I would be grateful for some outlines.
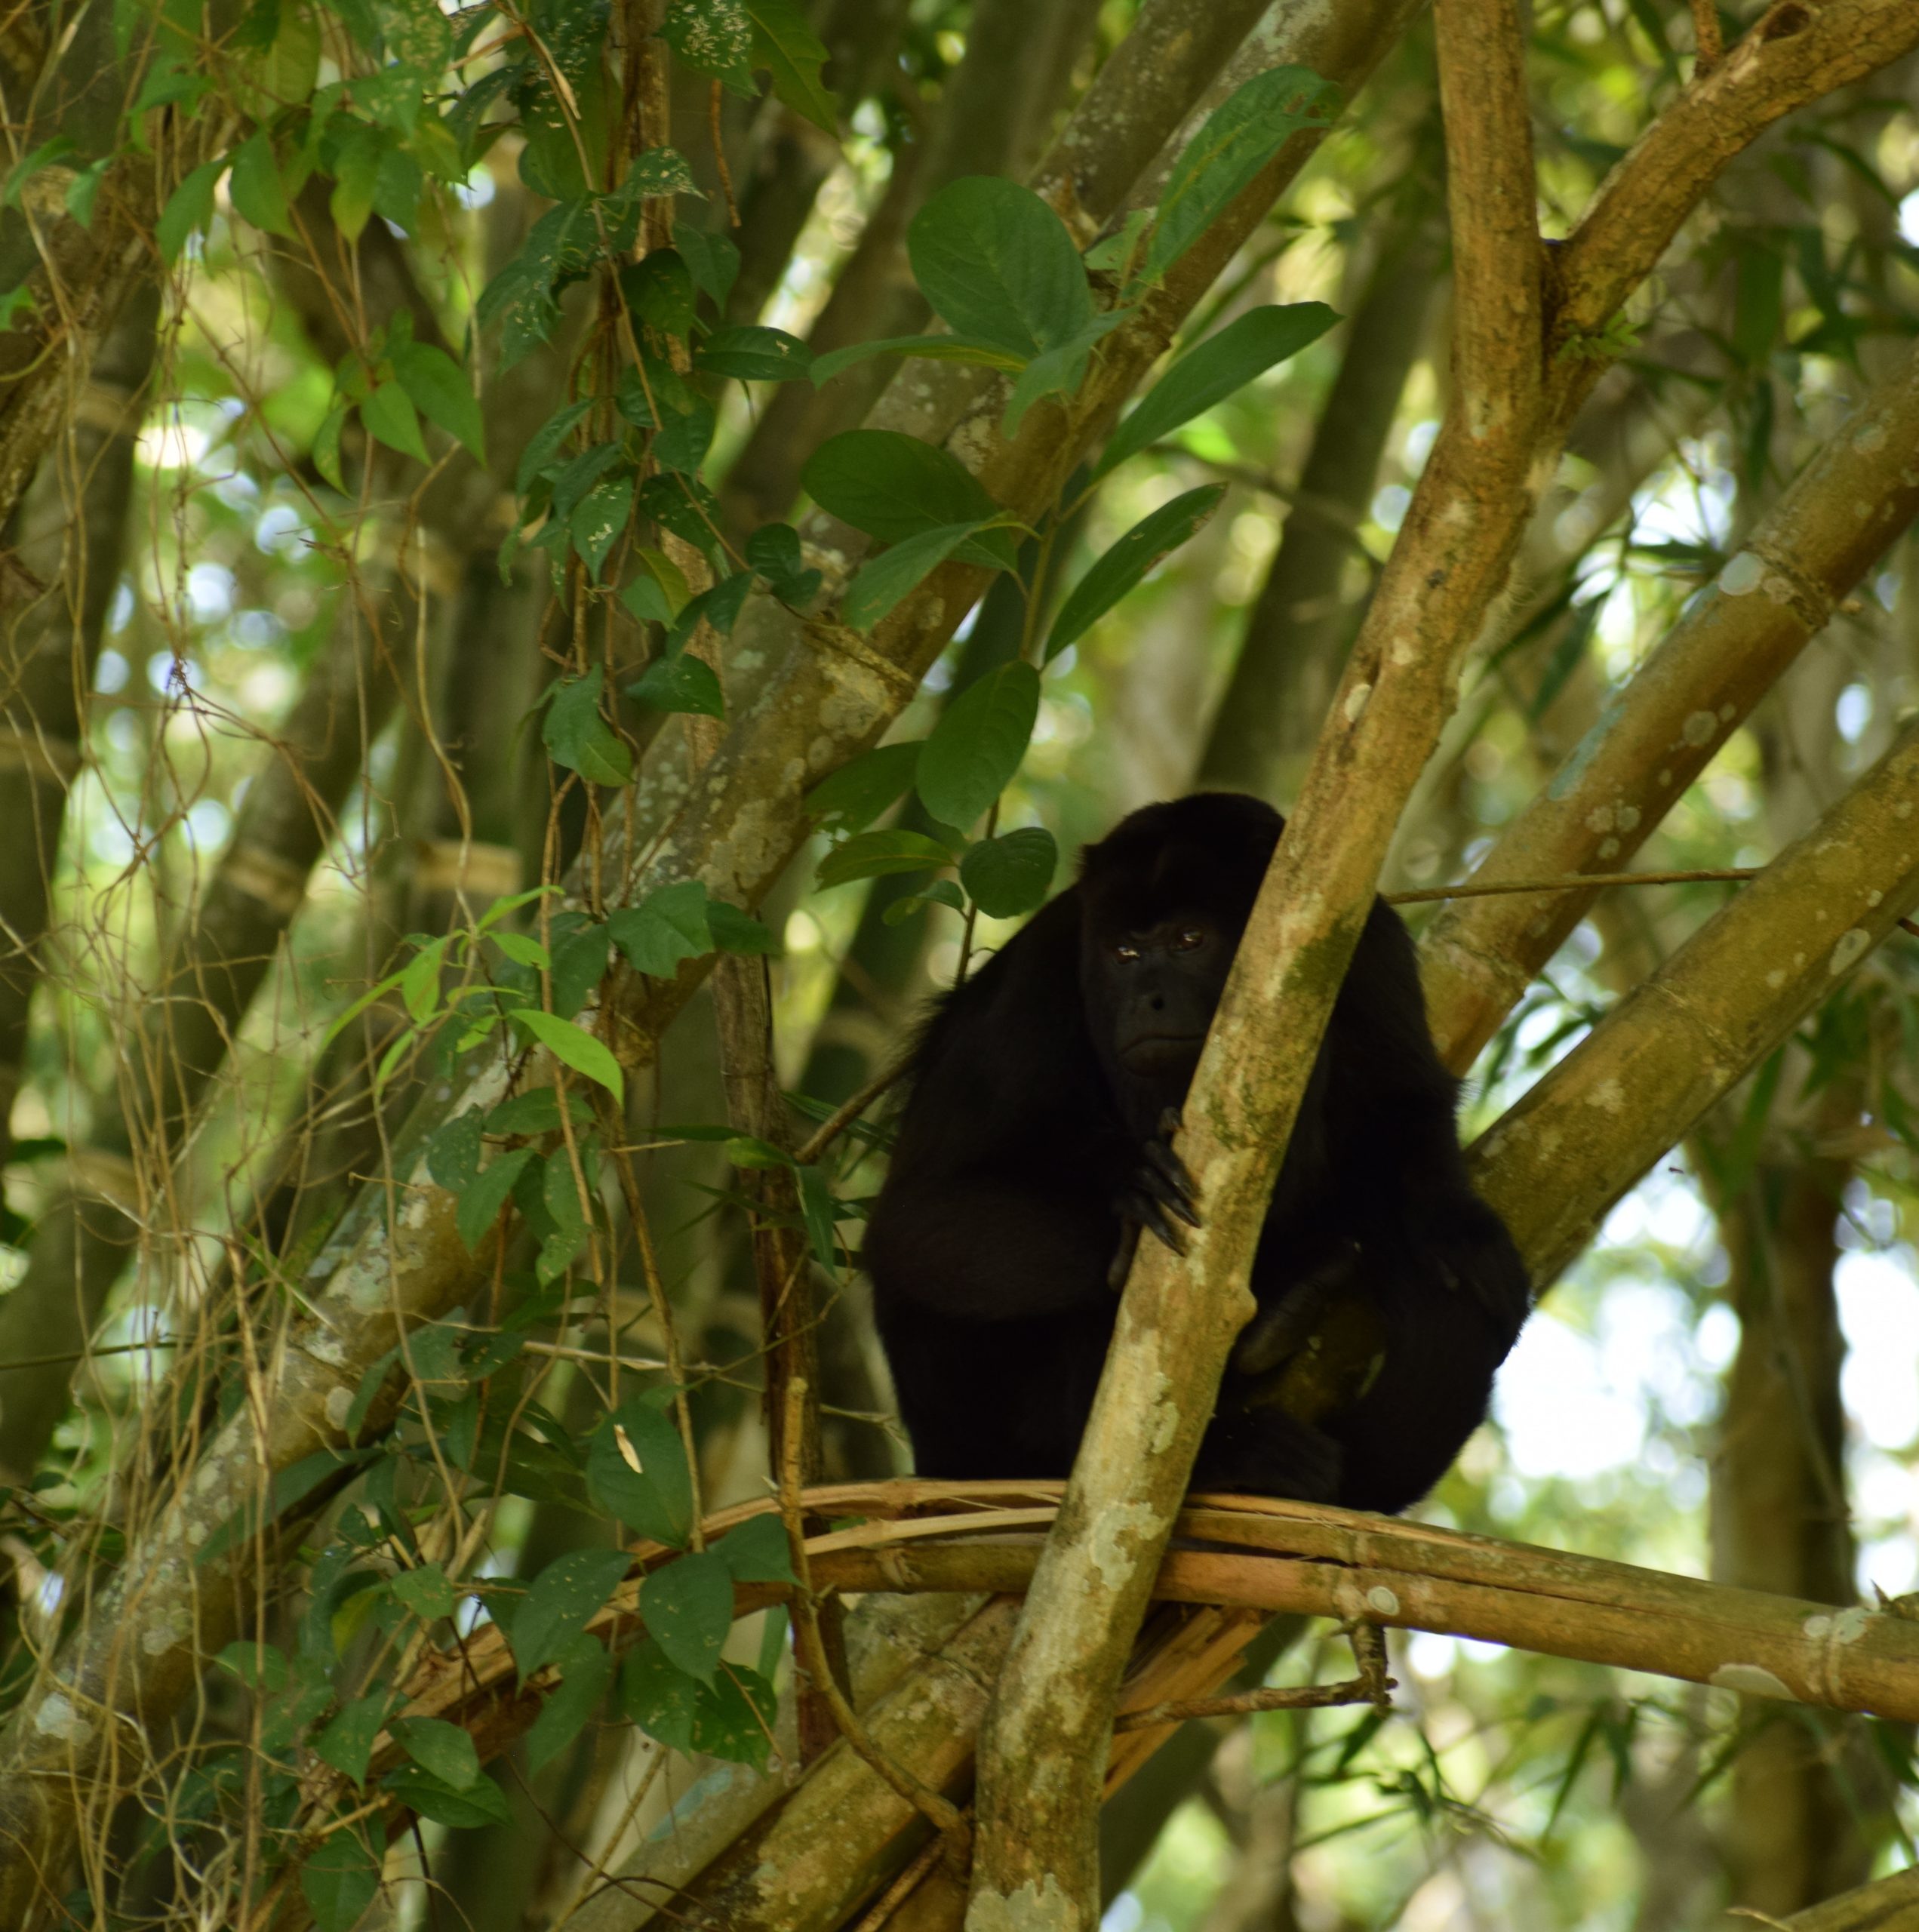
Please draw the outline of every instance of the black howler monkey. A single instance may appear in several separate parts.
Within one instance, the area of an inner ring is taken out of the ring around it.
[[[1206,793],[1136,811],[1084,854],[1081,876],[935,1011],[912,1052],[895,1153],[866,1236],[878,1321],[921,1475],[956,1478],[1055,1477],[1068,1473],[1090,1410],[1132,1244],[1142,1226],[1174,1246],[1192,1212],[1189,1183],[1168,1140],[1283,820],[1252,797]],[[1469,1186],[1454,1124],[1456,1086],[1432,1044],[1410,940],[1395,912],[1376,901],[1338,996],[1275,1187],[1251,1275],[1259,1311],[1237,1343],[1194,1475],[1196,1485],[1398,1511],[1432,1487],[1485,1413],[1493,1378],[1529,1310],[1527,1274],[1504,1225]],[[1334,1401],[1302,1397],[1301,1365],[1323,1338],[1358,1323],[1366,1369]]]

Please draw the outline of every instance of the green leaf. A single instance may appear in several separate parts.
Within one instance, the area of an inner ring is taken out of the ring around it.
[[[457,1789],[425,1771],[411,1766],[401,1766],[382,1780],[382,1788],[423,1818],[452,1828],[469,1829],[512,1823],[512,1813],[506,1798],[497,1784],[484,1777],[465,1789]]]
[[[933,527],[890,544],[878,555],[864,565],[848,586],[841,603],[841,617],[855,631],[869,631],[940,565],[987,525],[980,520]]]
[[[755,28],[751,59],[752,66],[768,70],[773,94],[791,109],[837,140],[839,132],[835,101],[820,78],[828,51],[808,23],[796,0],[743,0]]]
[[[1057,848],[1051,832],[1042,828],[1029,826],[977,843],[967,852],[960,866],[961,881],[981,911],[994,918],[1013,918],[1037,909],[1045,901],[1057,867]]]
[[[114,157],[109,155],[95,162],[78,173],[69,184],[65,197],[65,206],[69,214],[84,228],[90,229],[97,194]]]
[[[730,89],[749,99],[756,94],[750,66],[753,26],[743,0],[669,0],[660,32],[685,67],[723,82]]]
[[[315,468],[334,488],[345,494],[346,488],[340,464],[340,438],[349,412],[348,405],[337,403],[324,419],[314,438],[311,453]]]
[[[970,336],[924,334],[884,338],[850,346],[813,358],[810,373],[815,386],[823,386],[848,368],[876,356],[894,354],[929,360],[952,361],[990,368],[1010,374],[1025,366],[1022,356],[983,339]]]
[[[1072,392],[1083,381],[1091,350],[1102,338],[1131,318],[1131,309],[1121,309],[1100,315],[1067,342],[1044,352],[1029,362],[1013,384],[1002,419],[1002,432],[1009,438],[1016,435],[1027,409],[1047,395]]]
[[[726,1533],[713,1547],[737,1583],[797,1581],[792,1567],[790,1546],[784,1522],[778,1513],[769,1512],[748,1518]]]
[[[596,665],[580,678],[563,680],[553,687],[543,724],[543,741],[555,762],[598,784],[625,785],[632,780],[631,753],[600,713],[600,701],[604,679],[604,668]]]
[[[692,357],[695,369],[726,377],[781,382],[804,379],[810,373],[810,355],[804,342],[781,330],[768,327],[743,326],[717,328],[696,347]]]
[[[461,1193],[456,1204],[456,1220],[458,1232],[469,1251],[477,1251],[493,1226],[521,1171],[533,1158],[531,1149],[521,1148],[499,1155]]]
[[[697,478],[684,474],[673,473],[649,477],[641,486],[638,500],[641,512],[660,525],[662,528],[693,545],[712,562],[718,558],[721,548],[718,533],[721,518],[715,498]],[[648,562],[656,576],[661,575],[657,566]]]
[[[515,486],[516,494],[524,495],[538,476],[558,460],[562,445],[593,405],[589,400],[564,405],[543,423],[529,440],[517,467]]]
[[[362,420],[369,433],[392,448],[423,463],[429,460],[414,405],[404,389],[395,380],[380,383],[359,405]]]
[[[767,581],[774,596],[790,605],[804,605],[818,591],[821,580],[820,571],[807,568],[798,533],[789,525],[777,523],[761,526],[747,537],[744,556],[749,569]]]
[[[300,1872],[300,1888],[319,1932],[352,1932],[380,1892],[381,1869],[380,1863],[352,1828],[333,1831],[303,1860]]]
[[[1136,586],[1160,559],[1190,538],[1216,512],[1227,486],[1214,483],[1184,493],[1149,514],[1120,538],[1090,567],[1063,602],[1047,638],[1044,655],[1047,663],[1086,632],[1096,621]]]
[[[878,746],[858,756],[814,786],[807,795],[808,812],[816,820],[849,832],[862,830],[895,803],[913,784],[923,741],[914,740]]]
[[[272,1524],[319,1487],[343,1472],[359,1468],[371,1457],[371,1449],[341,1453],[322,1448],[275,1472],[267,1484],[263,1512],[260,1497],[254,1495],[214,1529],[194,1558],[197,1564],[211,1563],[253,1537],[264,1524]]]
[[[1148,278],[1157,280],[1253,180],[1296,131],[1325,125],[1338,103],[1337,90],[1305,68],[1287,66],[1269,69],[1244,84],[1210,115],[1200,132],[1176,162],[1161,194],[1145,263]]]
[[[639,1607],[648,1632],[675,1667],[703,1683],[711,1683],[733,1620],[733,1576],[727,1565],[716,1553],[687,1554],[647,1575],[639,1591]]]
[[[821,508],[856,528],[887,542],[896,542],[935,528],[965,522],[986,524],[1001,512],[983,486],[950,452],[897,431],[860,429],[833,436],[820,447],[804,468],[802,486]]]
[[[1093,321],[1094,309],[1080,255],[1060,217],[1033,191],[1001,177],[976,176],[955,180],[930,198],[909,224],[907,249],[915,278],[934,309],[958,334],[975,336],[1027,359],[1068,342]]]
[[[1019,768],[1036,719],[1040,695],[1039,672],[1029,664],[1017,662],[1001,666],[983,676],[949,703],[921,752],[915,783],[919,796],[934,820],[964,829],[976,822],[998,796]]]
[[[715,432],[716,417],[712,405],[703,397],[693,396],[688,408],[679,409],[668,406],[665,397],[661,398],[663,418],[652,445],[651,453],[662,469],[688,475],[695,475],[705,459]]]
[[[781,950],[779,939],[766,925],[742,909],[724,900],[709,899],[706,911],[715,949],[740,955],[777,956]]]
[[[1161,438],[1316,340],[1339,318],[1335,312],[1322,303],[1284,305],[1253,309],[1179,357],[1109,440],[1095,473],[1102,474]]]
[[[829,888],[865,878],[947,867],[953,863],[952,855],[937,841],[921,833],[901,828],[861,832],[834,847],[820,861],[816,882],[822,888]]]
[[[795,1167],[802,1216],[807,1229],[810,1250],[817,1264],[831,1275],[840,1267],[841,1257],[837,1227],[841,1209],[823,1171],[813,1164]]]
[[[606,974],[610,956],[611,937],[603,922],[587,922],[561,935],[560,919],[555,920],[555,943],[550,973],[550,1009],[564,1018],[574,1018]],[[574,1117],[579,1118],[582,1097],[574,1096]],[[564,915],[562,919],[579,918],[579,915]]]
[[[233,154],[228,189],[235,208],[247,220],[260,230],[291,238],[294,237],[287,199],[272,140],[263,127],[256,131]]]
[[[620,289],[637,318],[659,331],[684,339],[691,334],[696,309],[695,287],[689,266],[675,250],[657,250],[620,271]],[[670,377],[674,372],[669,368],[658,373]]]
[[[32,177],[46,166],[75,152],[72,140],[66,135],[56,135],[31,151],[8,171],[3,185],[0,185],[0,206],[19,208],[22,193]]]
[[[738,273],[740,262],[738,248],[726,235],[699,230],[684,224],[676,224],[673,231],[673,246],[687,264],[696,285],[718,309],[723,310]]]
[[[483,1143],[483,1117],[477,1109],[470,1109],[438,1128],[426,1143],[426,1156],[429,1172],[437,1185],[450,1192],[458,1192],[471,1184],[479,1172]]]
[[[163,263],[171,266],[178,259],[190,235],[209,224],[214,211],[216,184],[226,165],[223,159],[203,164],[188,174],[171,195],[155,227],[155,239]]]
[[[389,1727],[396,1741],[413,1761],[454,1789],[463,1789],[476,1783],[481,1775],[479,1758],[472,1738],[463,1728],[444,1720],[425,1717],[395,1718]]]
[[[541,1134],[558,1131],[561,1120],[558,1092],[552,1088],[538,1088],[500,1103],[485,1116],[485,1132],[494,1135]],[[591,1107],[584,1096],[575,1093],[567,1095],[568,1116],[577,1124],[584,1124],[592,1118]]]
[[[666,713],[700,715],[719,718],[725,716],[724,694],[717,675],[709,663],[690,653],[683,651],[661,657],[650,664],[640,678],[626,688],[629,694],[641,704]]]
[[[412,341],[395,350],[392,358],[400,384],[420,413],[465,446],[477,460],[484,460],[483,423],[479,405],[466,374],[447,352],[431,345]]]
[[[457,1600],[454,1590],[438,1563],[429,1563],[395,1575],[391,1586],[395,1599],[428,1623],[452,1614]]]
[[[638,907],[620,909],[610,915],[607,923],[615,942],[636,971],[654,977],[672,978],[681,960],[703,956],[713,950],[705,885],[696,879],[657,888]]]
[[[607,556],[626,531],[630,521],[635,485],[630,474],[607,478],[594,485],[575,507],[568,525],[572,546],[587,564],[591,578],[598,583]],[[626,777],[601,782],[628,783]],[[624,759],[630,775],[630,759]]]
[[[536,1771],[561,1753],[574,1741],[603,1698],[613,1675],[613,1663],[604,1647],[590,1634],[583,1633],[567,1645],[555,1660],[561,1677],[559,1684],[549,1692],[524,1741],[529,1769]]]
[[[313,1754],[340,1771],[356,1785],[364,1784],[374,1743],[383,1726],[390,1700],[386,1693],[364,1696],[347,1704],[311,1742]]]
[[[586,1470],[592,1496],[600,1506],[644,1538],[679,1549],[686,1546],[692,1523],[692,1491],[684,1447],[674,1424],[657,1409],[637,1398],[627,1400],[616,1413],[603,1419],[590,1441]]]
[[[623,1707],[633,1723],[669,1748],[745,1763],[764,1770],[770,1753],[769,1740],[778,1704],[771,1685],[757,1673],[738,1665],[723,1664],[712,1684],[704,1685],[673,1666],[658,1644],[648,1638],[630,1651],[621,1671],[620,1694]]]
[[[610,1091],[617,1100],[623,1101],[623,1072],[614,1054],[601,1041],[574,1021],[533,1007],[516,1010],[512,1017],[561,1062]]]
[[[930,881],[920,891],[894,898],[882,912],[883,922],[890,926],[897,925],[930,904],[940,904],[964,916],[967,910],[966,899],[958,885],[949,879]]]
[[[547,1663],[559,1657],[606,1601],[632,1564],[625,1550],[603,1549],[579,1549],[558,1556],[539,1574],[512,1615],[509,1638],[522,1684]]]

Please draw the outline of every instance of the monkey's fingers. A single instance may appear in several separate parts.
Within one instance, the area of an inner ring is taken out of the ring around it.
[[[1146,1143],[1145,1164],[1138,1179],[1141,1188],[1192,1228],[1201,1226],[1198,1209],[1196,1190],[1189,1173],[1178,1155],[1165,1143],[1157,1140]]]
[[[1123,1221],[1121,1241],[1108,1272],[1108,1286],[1115,1294],[1123,1291],[1136,1254],[1140,1229],[1138,1222],[1129,1217]]]
[[[1171,1220],[1161,1200],[1142,1185],[1128,1191],[1123,1200],[1123,1211],[1145,1229],[1152,1232],[1167,1248],[1182,1257],[1187,1252],[1186,1232]],[[1148,1177],[1142,1174],[1141,1179],[1142,1184]]]

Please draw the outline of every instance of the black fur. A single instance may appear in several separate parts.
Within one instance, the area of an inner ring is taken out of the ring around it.
[[[1081,876],[936,1011],[915,1048],[895,1154],[866,1236],[878,1321],[921,1474],[949,1478],[1059,1476],[1069,1471],[1102,1368],[1130,1246],[1142,1224],[1176,1241],[1186,1203],[1165,1142],[1283,821],[1252,798],[1212,793],[1137,811],[1084,855]],[[1196,1484],[1397,1511],[1427,1492],[1484,1415],[1493,1378],[1529,1309],[1526,1272],[1503,1224],[1469,1188],[1453,1123],[1456,1087],[1431,1044],[1410,940],[1396,913],[1376,902],[1339,995],[1278,1179],[1252,1274],[1259,1312],[1240,1340],[1195,1473]],[[1310,1426],[1272,1401],[1275,1380],[1329,1300],[1359,1296],[1376,1309],[1385,1340],[1378,1371],[1352,1405]]]

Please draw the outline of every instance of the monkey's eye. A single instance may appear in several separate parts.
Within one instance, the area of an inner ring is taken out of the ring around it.
[[[1131,942],[1122,941],[1115,944],[1112,949],[1113,956],[1115,959],[1122,962],[1136,961],[1141,955],[1139,948]]]
[[[1184,929],[1179,932],[1174,942],[1174,949],[1182,951],[1195,949],[1204,943],[1206,934],[1203,929],[1194,927]]]

